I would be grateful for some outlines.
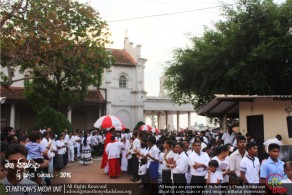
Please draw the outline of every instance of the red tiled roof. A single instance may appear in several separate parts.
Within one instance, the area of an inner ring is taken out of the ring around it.
[[[105,103],[104,97],[102,95],[99,90],[88,90],[88,93],[83,102],[86,103]]]
[[[115,58],[115,64],[123,64],[132,65],[136,65],[136,64],[135,60],[131,57],[129,53],[123,49],[111,49],[111,51],[112,53]]]
[[[6,97],[6,101],[9,100],[15,101],[16,100],[25,100],[24,89],[23,87],[11,87],[7,89],[8,88],[5,88],[1,87],[1,97]]]
[[[10,87],[9,89],[1,87],[1,97],[6,97],[6,101],[16,101],[25,100],[24,89],[23,87]],[[87,95],[82,103],[104,103],[105,101],[102,95],[99,90],[89,90]]]

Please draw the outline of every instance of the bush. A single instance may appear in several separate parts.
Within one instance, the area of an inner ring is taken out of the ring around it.
[[[136,125],[134,129],[135,130],[139,130],[140,126],[144,125],[145,123],[143,121],[139,121]]]
[[[47,107],[45,107],[45,108],[38,112],[36,122],[35,129],[40,129],[44,127],[50,127],[54,133],[58,134],[66,129],[70,131],[74,129],[73,128],[71,124],[63,114],[51,108]]]

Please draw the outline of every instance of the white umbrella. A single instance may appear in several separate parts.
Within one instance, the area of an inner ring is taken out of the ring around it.
[[[120,126],[115,126],[115,130],[118,131],[125,130],[126,128],[123,124]]]
[[[140,128],[140,131],[149,131],[153,128],[149,125],[145,125],[147,124],[140,126],[139,130]]]
[[[152,128],[151,131],[153,134],[156,133],[160,133],[160,130],[157,128]]]
[[[100,117],[94,124],[94,127],[99,128],[114,128],[120,126],[122,126],[122,122],[118,117],[109,115],[108,115]]]

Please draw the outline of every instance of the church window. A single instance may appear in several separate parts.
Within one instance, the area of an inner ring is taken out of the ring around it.
[[[119,88],[126,88],[127,87],[126,83],[127,85],[127,80],[125,75],[121,75],[119,79]]]

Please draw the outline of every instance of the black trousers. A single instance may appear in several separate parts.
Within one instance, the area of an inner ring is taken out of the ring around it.
[[[63,155],[63,160],[64,166],[67,166],[68,160],[68,148],[67,148],[65,153]]]
[[[173,175],[174,185],[178,184],[182,185],[180,184],[187,184],[187,183],[186,179],[185,174],[180,174],[174,173]]]
[[[74,157],[75,159],[73,160],[77,159],[77,147],[74,147]]]
[[[133,162],[131,157],[129,160],[128,158],[128,173],[129,175],[133,175]]]
[[[191,180],[191,184],[197,184],[204,185],[206,183],[205,180],[205,176],[196,176],[192,175]]]
[[[137,156],[136,158],[136,154],[132,154],[132,161],[133,165],[132,163],[133,167],[133,179],[139,179],[138,171],[139,169],[139,162]]]
[[[196,176],[192,175],[190,184],[193,185],[201,185],[201,186],[205,185],[206,182],[205,177],[206,176]],[[197,192],[198,193],[202,193],[203,189],[202,187],[202,189],[198,189]]]
[[[165,184],[172,184],[171,175],[171,170],[170,169],[168,170],[162,170],[162,183]]]

